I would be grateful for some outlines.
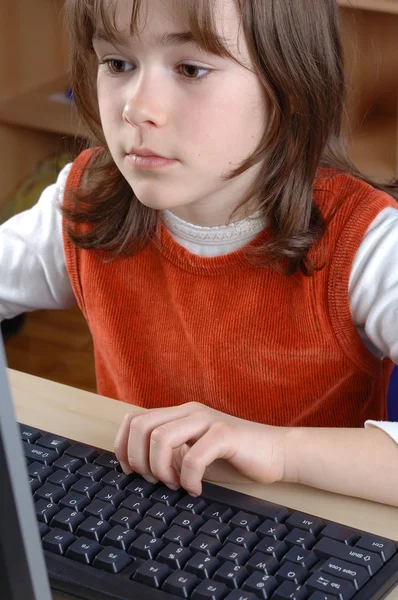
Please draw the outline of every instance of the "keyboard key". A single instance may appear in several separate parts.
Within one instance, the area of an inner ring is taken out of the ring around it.
[[[76,472],[76,476],[87,478],[93,481],[100,481],[107,474],[107,470],[99,465],[93,464],[87,463],[89,464],[83,464]]]
[[[38,489],[35,493],[35,499],[42,498],[48,502],[57,503],[65,495],[65,491],[60,487],[53,485],[50,483],[46,483]]]
[[[94,499],[91,503],[86,506],[83,511],[86,516],[92,516],[97,518],[103,520],[107,521],[114,513],[115,509],[112,504],[96,499]]]
[[[101,480],[102,485],[110,486],[114,487],[119,490],[123,490],[133,479],[133,475],[128,475],[115,471],[108,471]]]
[[[114,573],[118,573],[129,564],[133,561],[132,557],[127,554],[124,550],[115,548],[105,548],[94,558],[93,565],[94,567],[108,571]]]
[[[138,533],[130,529],[126,529],[118,525],[109,530],[102,539],[101,542],[103,546],[110,546],[121,549],[127,551],[131,545],[134,540],[138,538]]]
[[[311,551],[305,549],[301,549],[297,547],[292,547],[282,559],[295,563],[299,564],[309,570],[318,562],[317,556]]]
[[[217,558],[222,562],[226,561],[230,561],[238,565],[243,565],[248,559],[251,553],[245,548],[231,543],[227,543],[217,554]]]
[[[109,503],[116,507],[125,499],[126,495],[122,490],[119,490],[115,487],[110,486],[106,486],[99,491],[96,495],[96,499],[104,501]]]
[[[155,490],[158,484],[153,484],[139,477],[135,477],[128,485],[125,489],[125,491],[136,495],[142,498],[148,498]]]
[[[39,521],[49,524],[54,516],[60,511],[60,509],[57,504],[50,503],[40,498],[35,504],[35,509],[36,515]]]
[[[105,468],[106,469],[110,470],[111,469],[115,469],[120,470],[120,464],[115,455],[115,454],[108,452],[107,452],[100,454],[96,459],[95,457],[94,463]]]
[[[333,523],[329,523],[320,533],[320,536],[324,536],[344,543],[349,545],[353,545],[357,541],[359,537],[356,531],[351,528]]]
[[[102,550],[102,547],[97,541],[88,539],[89,538],[80,537],[69,547],[65,554],[67,558],[86,564],[91,564],[96,555]]]
[[[204,509],[208,506],[204,499],[199,497],[193,497],[189,495],[184,496],[177,502],[176,507],[179,510],[184,511],[188,511],[198,515],[202,513]]]
[[[241,587],[244,581],[248,578],[250,573],[245,567],[237,565],[233,563],[229,562],[225,562],[216,572],[213,576],[214,580],[224,583],[228,587],[234,589]]]
[[[81,511],[89,504],[90,500],[85,496],[76,492],[69,491],[59,502],[60,507],[68,508],[72,509],[76,511]]]
[[[220,541],[223,542],[231,532],[231,528],[229,524],[223,523],[219,523],[221,522],[211,519],[206,521],[203,526],[199,529],[199,533],[210,536],[210,537],[214,537]]]
[[[102,538],[111,528],[108,522],[98,519],[94,517],[89,517],[80,524],[77,529],[76,535],[80,537],[84,537],[95,540],[100,541]]]
[[[72,485],[71,490],[72,492],[76,492],[85,496],[91,501],[102,488],[100,483],[91,480],[87,478],[80,478]]]
[[[229,591],[227,587],[224,583],[218,582],[212,579],[208,579],[201,582],[194,591],[191,596],[191,600],[223,600]]]
[[[160,520],[168,525],[172,522],[175,517],[179,514],[177,510],[173,507],[161,503],[157,503],[151,507],[146,513],[146,517],[151,517]]]
[[[20,424],[19,426],[21,435],[21,439],[26,442],[33,444],[42,436],[42,432],[39,430],[32,427],[26,425]]]
[[[156,558],[159,552],[164,548],[165,544],[161,539],[152,537],[146,534],[143,534],[137,539],[133,542],[128,551],[131,555],[146,559],[152,559]]]
[[[54,468],[61,469],[66,471],[70,473],[74,473],[83,465],[82,461],[76,458],[67,455],[63,455],[56,460],[53,465]]]
[[[50,528],[46,523],[42,522],[38,522],[40,538],[46,535],[50,530]]]
[[[305,587],[310,591],[320,591],[338,598],[340,600],[350,600],[356,592],[355,587],[349,582],[328,574],[320,573],[313,573],[305,583]]]
[[[28,459],[47,465],[52,465],[58,457],[58,455],[55,451],[46,449],[35,445],[28,442],[22,442],[24,456]]]
[[[129,528],[131,529],[141,521],[141,517],[135,512],[123,508],[120,509],[109,518],[110,525],[119,525],[125,528]]]
[[[289,548],[284,542],[280,541],[275,541],[269,538],[263,538],[255,548],[255,551],[274,556],[277,560],[281,560],[282,558],[287,552]]]
[[[250,551],[255,547],[259,540],[255,533],[243,529],[237,528],[227,537],[226,541],[236,544],[245,548]]]
[[[235,590],[226,596],[225,600],[257,600],[257,596],[256,595],[249,592],[246,592],[242,590]]]
[[[168,576],[162,586],[162,590],[175,595],[184,598],[188,598],[197,585],[200,583],[199,579],[194,575],[180,570],[176,570],[175,572]]]
[[[178,514],[178,516],[173,519],[172,524],[180,527],[187,528],[194,533],[198,533],[197,532],[204,522],[201,516],[192,513],[187,511],[185,511]],[[149,514],[149,510],[147,514]]]
[[[59,469],[50,474],[46,482],[61,487],[65,492],[69,491],[70,487],[77,481],[77,477],[73,474]]]
[[[350,563],[365,567],[370,575],[374,575],[383,565],[382,559],[375,553],[369,552],[356,547],[351,547],[339,542],[324,537],[312,548],[313,552],[321,558],[327,558],[334,557]]]
[[[193,552],[200,552],[204,553],[208,555],[215,555],[222,547],[221,542],[215,538],[201,534],[199,535],[191,542],[190,547]]]
[[[221,563],[213,556],[209,556],[201,552],[197,552],[187,563],[184,570],[195,574],[201,579],[211,579],[214,573],[219,567]]]
[[[30,477],[29,480],[30,487],[32,494],[32,495],[40,488],[42,484],[36,479],[32,477]]]
[[[134,575],[133,579],[154,588],[160,588],[168,576],[172,573],[170,568],[163,564],[153,560],[149,560],[139,567]]]
[[[301,585],[308,577],[309,573],[307,569],[297,564],[286,561],[282,565],[275,574],[275,578],[280,582],[287,581],[291,581],[297,585]]]
[[[158,502],[163,503],[169,506],[174,506],[182,497],[185,493],[183,489],[176,490],[172,490],[166,486],[160,486],[151,494],[150,498],[154,501]]]
[[[29,476],[38,480],[42,485],[46,481],[49,476],[53,473],[53,468],[45,464],[37,462],[33,462],[28,466],[27,470]]]
[[[316,517],[312,517],[304,514],[300,512],[295,512],[286,520],[285,525],[291,529],[298,528],[305,531],[317,536],[319,533],[325,526],[324,522],[320,519]]]
[[[61,555],[65,554],[66,550],[76,539],[76,538],[71,532],[55,528],[44,536],[42,540],[42,544],[44,549],[56,554]]]
[[[248,530],[249,531],[254,531],[261,523],[259,518],[255,515],[241,511],[239,511],[229,522],[230,527],[235,527]]]
[[[84,515],[80,512],[71,510],[73,509],[64,508],[57,514],[53,518],[51,522],[51,526],[59,528],[68,531],[75,532],[77,528],[85,519]]]
[[[229,507],[214,503],[207,508],[202,512],[202,517],[206,519],[212,519],[221,522],[226,522],[230,520],[234,515],[233,510]]]
[[[271,600],[306,600],[309,595],[309,591],[305,587],[301,586],[289,581],[284,581],[274,593]]]
[[[95,449],[78,443],[74,443],[66,450],[65,454],[76,458],[80,460],[84,463],[92,462],[98,457],[98,453]]]
[[[306,532],[295,527],[284,539],[284,543],[290,546],[298,546],[304,549],[311,549],[315,543],[316,539],[314,535],[309,532]]]
[[[188,546],[193,539],[194,535],[191,531],[182,527],[177,526],[173,525],[163,535],[163,539],[166,543],[168,542],[183,546]]]
[[[315,591],[317,592],[312,593],[309,599],[310,600],[337,600],[334,598],[336,597],[329,594],[326,594],[319,591]]]
[[[290,532],[284,524],[278,523],[269,519],[268,519],[261,525],[256,529],[255,534],[260,538],[269,537],[276,540],[281,540]]]
[[[152,502],[148,499],[139,497],[133,494],[128,497],[120,503],[120,508],[125,508],[134,512],[138,513],[141,517],[144,516],[148,509],[152,506]]]
[[[170,543],[157,555],[157,560],[166,564],[174,570],[177,569],[182,569],[186,563],[192,556],[192,552],[188,548],[180,546],[176,544]]]
[[[38,439],[36,442],[37,445],[56,451],[57,455],[61,455],[70,445],[67,439],[63,437],[53,435],[48,433]]]
[[[342,579],[350,581],[358,591],[370,578],[370,577],[367,571],[364,567],[355,566],[351,564],[332,557],[332,558],[326,560],[321,569],[322,572],[334,575]]]
[[[280,566],[280,562],[278,561],[272,556],[257,552],[253,555],[245,565],[248,570],[252,572],[260,571],[267,575],[273,575],[277,570]]]
[[[247,580],[243,584],[242,588],[244,591],[248,591],[255,594],[259,598],[263,599],[268,600],[278,586],[278,583],[275,577],[271,576],[265,575],[259,572],[254,572],[256,573],[251,574]]]
[[[392,542],[376,536],[372,535],[363,535],[356,544],[356,547],[366,550],[370,551],[379,555],[383,561],[383,562],[387,562],[396,552],[396,548]]]
[[[167,524],[157,519],[145,516],[142,520],[137,526],[136,524],[135,530],[140,534],[147,534],[153,537],[160,538],[167,529]]]

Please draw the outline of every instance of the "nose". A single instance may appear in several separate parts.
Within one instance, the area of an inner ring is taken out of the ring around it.
[[[167,118],[167,114],[165,98],[166,93],[165,86],[160,83],[158,77],[156,83],[154,77],[149,75],[142,75],[139,79],[134,82],[129,90],[127,99],[124,106],[123,113],[123,119],[130,125],[136,127],[141,127],[146,125],[160,127],[166,123]]]

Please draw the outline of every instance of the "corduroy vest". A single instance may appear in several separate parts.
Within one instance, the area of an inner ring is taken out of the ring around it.
[[[257,267],[249,263],[243,250],[213,258],[198,257],[177,244],[162,225],[160,245],[150,244],[140,254],[105,262],[103,252],[78,249],[69,240],[64,230],[64,245],[68,273],[79,305],[89,325],[94,343],[98,393],[146,408],[164,407],[195,401],[239,417],[272,425],[362,427],[365,419],[386,419],[386,391],[392,366],[389,360],[380,361],[366,349],[351,319],[348,297],[348,282],[354,256],[369,225],[383,208],[396,205],[389,196],[350,176],[321,170],[313,199],[329,223],[327,233],[311,255],[326,261],[326,266],[312,277],[282,275],[270,267]],[[92,151],[85,151],[76,160],[69,175],[65,197],[78,187]]]

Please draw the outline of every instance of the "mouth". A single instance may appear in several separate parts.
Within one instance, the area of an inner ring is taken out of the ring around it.
[[[158,154],[154,151],[150,149],[138,149],[132,148],[126,155],[127,160],[134,168],[141,169],[157,169],[166,167],[172,165],[177,162],[175,159],[170,159]]]

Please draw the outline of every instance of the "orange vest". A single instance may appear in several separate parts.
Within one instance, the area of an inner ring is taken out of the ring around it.
[[[326,261],[326,266],[313,277],[281,275],[270,267],[257,267],[250,264],[242,250],[214,258],[198,257],[177,244],[162,225],[160,247],[151,244],[138,255],[119,258],[111,262],[104,261],[104,252],[77,249],[64,234],[64,246],[68,273],[79,305],[89,325],[94,343],[98,393],[146,408],[171,406],[191,401],[200,402],[221,411],[246,419],[277,426],[321,426],[362,427],[366,419],[386,419],[386,392],[392,364],[389,358],[381,362],[366,349],[351,319],[348,298],[348,282],[354,256],[369,225],[383,208],[397,205],[389,196],[352,177],[322,169],[319,175],[314,200],[327,220],[334,211],[326,234],[311,255]],[[76,160],[68,178],[67,189],[77,189],[92,151],[85,151]]]

